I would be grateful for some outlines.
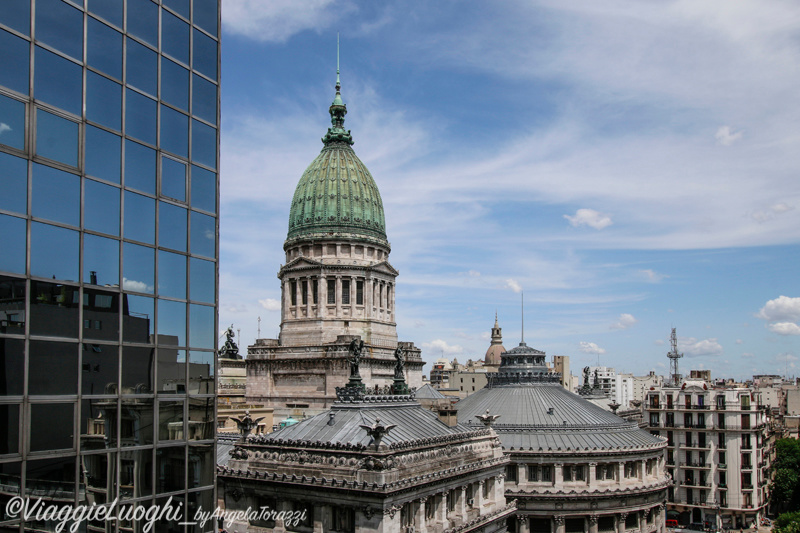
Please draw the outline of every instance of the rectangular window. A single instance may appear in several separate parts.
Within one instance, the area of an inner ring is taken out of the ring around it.
[[[539,479],[539,468],[536,466],[529,466],[528,469],[528,477],[529,481],[533,482],[537,482]]]
[[[512,482],[517,482],[517,466],[515,465],[510,465],[506,467],[506,480]]]
[[[674,414],[673,412],[669,412],[667,413],[666,414],[666,426],[669,427],[674,427],[675,423],[674,422]]]
[[[653,409],[658,409],[659,407],[659,396],[657,395],[651,395],[649,396],[650,400],[650,408]]]
[[[329,278],[327,281],[327,304],[336,304],[335,295],[335,282]]]
[[[706,434],[705,432],[701,432],[699,433],[698,434],[698,447],[703,448],[707,447],[706,446]]]
[[[350,280],[342,280],[341,285],[342,283],[342,305],[350,305]]]
[[[698,415],[697,422],[697,426],[700,428],[705,428],[706,424],[705,423],[705,414],[703,413],[699,413]]]
[[[693,419],[692,414],[690,414],[686,413],[685,415],[684,413],[684,426],[688,428],[694,427],[693,426]]]
[[[722,410],[726,408],[725,396],[723,395],[718,395],[716,398],[716,403],[717,409]]]
[[[723,433],[719,433],[718,436],[718,442],[717,447],[721,449],[725,449],[726,447],[726,443],[725,434]]]
[[[724,471],[720,471],[718,472],[719,480],[719,486],[722,487],[726,487],[727,485],[727,473]]]
[[[625,469],[625,476],[626,478],[635,477],[636,475],[636,463],[632,461],[629,461],[625,463],[624,471]]]
[[[725,429],[725,415],[721,413],[720,412],[717,416],[718,420],[717,421],[717,425],[719,429]]]
[[[671,395],[669,395],[666,397],[667,401],[667,407],[668,409],[672,409],[673,407],[673,396]]]
[[[308,304],[308,281],[304,279],[301,283],[301,292],[302,290],[301,298],[303,306]]]
[[[750,429],[750,415],[748,414],[742,414],[741,417],[741,429],[745,430],[746,429]]]
[[[563,478],[565,482],[573,481],[573,467],[568,465],[563,467]]]
[[[744,434],[741,436],[742,446],[741,444],[742,449],[747,449],[747,450],[751,449],[751,438],[749,434]]]
[[[291,304],[292,306],[297,305],[297,282],[293,280],[293,281],[290,282]]]
[[[312,296],[313,298],[312,303],[316,305],[318,302],[318,281],[319,280],[315,279],[312,282]]]
[[[542,481],[551,482],[552,480],[552,467],[548,466],[542,466],[541,469],[541,479]]]
[[[364,282],[359,279],[356,283],[356,305],[364,305]]]
[[[574,469],[574,477],[576,481],[585,481],[585,471],[583,466],[575,466]]]
[[[720,465],[722,465],[726,464],[726,453],[724,452],[719,452],[718,455],[718,461]]]
[[[660,417],[659,413],[650,413],[650,426],[653,427],[658,427],[660,423]]]

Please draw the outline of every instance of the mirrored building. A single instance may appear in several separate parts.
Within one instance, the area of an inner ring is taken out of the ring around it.
[[[17,494],[72,505],[110,502],[118,498],[122,508],[163,502],[171,496],[188,510],[214,507],[215,333],[217,329],[219,58],[220,0],[3,0],[0,15],[0,230],[0,516],[0,529],[53,530],[56,524],[21,520],[5,514],[5,503]],[[89,531],[137,531],[142,524],[121,521],[85,524]],[[200,530],[193,525],[159,524],[162,531]]]

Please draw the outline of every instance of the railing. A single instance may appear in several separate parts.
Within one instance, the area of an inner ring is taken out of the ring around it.
[[[710,468],[711,466],[710,464],[706,463],[697,462],[693,461],[694,462],[681,462],[681,466],[683,467],[690,468]]]
[[[718,469],[727,469],[727,464],[725,463],[719,463],[717,466]]]
[[[742,470],[751,470],[753,469],[753,465],[748,463],[749,464],[742,464],[741,467]]]
[[[753,490],[753,488],[754,488],[752,484],[743,484],[742,486],[742,490]]]
[[[727,490],[727,483],[718,483],[718,488]]]

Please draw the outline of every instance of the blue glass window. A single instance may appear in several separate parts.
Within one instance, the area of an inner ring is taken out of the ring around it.
[[[78,281],[79,277],[78,267],[79,263],[79,232],[36,222],[31,223],[31,248],[30,255],[31,275],[51,279],[74,281]]]
[[[159,250],[158,255],[158,295],[168,297],[186,299],[186,264],[187,260],[186,256]]]
[[[189,347],[212,349],[215,347],[214,307],[191,304],[189,306]]]
[[[201,255],[212,258],[216,257],[216,235],[215,218],[192,211],[191,214],[191,253],[195,255]]]
[[[88,0],[88,11],[101,17],[107,21],[119,27],[122,27],[123,11],[123,0]]]
[[[153,298],[142,296],[126,295],[123,304],[127,303],[127,310],[123,306],[123,314],[127,316],[123,320],[123,341],[152,344],[150,335],[154,334],[155,322],[155,302]],[[129,351],[124,351],[123,356],[124,358],[128,357]],[[149,377],[149,373],[145,373],[145,376]]]
[[[192,207],[202,209],[216,214],[216,175],[215,173],[193,165],[191,168],[191,199]]]
[[[188,138],[189,118],[181,113],[161,104],[161,148],[172,153],[188,158]]]
[[[217,0],[194,0],[194,17],[193,22],[214,36],[218,36],[218,13]]]
[[[80,177],[42,164],[33,163],[32,215],[54,221],[72,225],[79,226],[80,220]]]
[[[185,110],[189,109],[189,71],[176,63],[166,58],[162,58],[161,88],[161,96],[162,100],[173,105]]]
[[[117,135],[88,124],[85,127],[85,168],[86,174],[120,184],[121,164],[121,138]]]
[[[185,64],[189,65],[189,54],[190,26],[177,17],[166,11],[162,11],[162,51]]]
[[[87,75],[86,115],[88,119],[115,130],[121,131],[122,99],[122,89],[121,85],[104,77],[89,71]]]
[[[135,240],[151,244],[155,244],[155,200],[129,191],[125,191],[125,216],[124,235],[126,239]]]
[[[126,89],[126,135],[140,139],[153,145],[156,145],[157,129],[157,105],[155,101],[130,89]]]
[[[217,124],[217,86],[201,77],[193,73],[192,102],[192,113],[197,116],[213,124]]]
[[[192,160],[210,167],[216,168],[217,160],[217,146],[216,129],[209,126],[196,120],[192,120]]]
[[[80,66],[46,50],[37,46],[35,52],[36,74],[34,84],[34,94],[35,98],[59,107],[76,115],[81,115],[82,105],[82,70]]]
[[[201,259],[192,257],[190,260],[190,299],[196,301],[211,303],[215,303],[215,263]]]
[[[2,179],[0,179],[0,209],[4,209],[17,212],[21,214],[27,214],[27,160],[0,151],[0,169],[2,169]],[[0,233],[5,238],[7,234]]]
[[[155,150],[126,139],[125,170],[125,186],[152,194],[156,193],[156,154]]]
[[[83,54],[83,14],[79,10],[60,0],[36,0],[36,39],[49,45],[78,60],[82,60]]]
[[[31,341],[29,351],[28,393],[32,395],[77,395],[78,375],[78,343]],[[38,434],[31,437],[38,449],[74,448],[73,434],[49,429],[48,424],[58,420],[67,427],[72,427],[74,420],[74,403],[58,404],[49,403],[38,405]],[[32,479],[48,479],[61,478],[68,486],[74,483],[75,460],[71,459],[52,459],[45,461],[28,462],[28,476]],[[42,474],[53,467],[53,471],[48,478]],[[57,467],[51,463],[51,461],[59,463]],[[61,379],[54,379],[57,375]],[[34,443],[31,441],[32,451]]]
[[[118,79],[122,79],[122,48],[123,38],[121,33],[93,18],[89,17],[87,29],[87,64],[92,67]]]
[[[185,252],[187,243],[187,210],[183,208],[164,202],[159,202],[159,239],[158,243],[159,247],[169,248]]]
[[[30,0],[3,0],[3,8],[0,12],[0,23],[29,36],[30,28],[30,22],[31,4]]]
[[[154,96],[157,94],[157,79],[158,69],[157,60],[158,58],[157,53],[143,45],[132,39],[127,38],[127,61],[126,65],[127,75],[127,83]]]
[[[155,47],[158,47],[158,6],[150,0],[128,0],[127,11],[128,32],[142,39]]]
[[[0,84],[24,94],[29,94],[29,42],[14,35],[4,30],[0,30],[0,55],[3,59],[3,66],[0,70]]]
[[[193,56],[193,68],[216,81],[217,79],[217,57],[218,43],[203,33],[195,29],[194,31]]]
[[[163,4],[187,19],[191,18],[190,17],[191,5],[191,0],[163,0]]]
[[[154,249],[129,243],[123,243],[123,289],[129,291],[153,294],[155,283],[155,253]]]
[[[0,95],[0,143],[15,148],[22,150],[24,149],[25,135],[25,104],[19,101]]]
[[[3,235],[3,253],[0,254],[0,271],[15,273],[25,275],[26,253],[26,220],[19,218],[0,214],[0,235]]]
[[[36,139],[36,153],[41,156],[77,167],[78,161],[78,144],[79,124],[47,112],[38,108],[36,115],[37,120]]]
[[[186,304],[181,302],[168,301],[158,299],[158,328],[158,344],[185,346],[186,314]]]
[[[161,194],[182,202],[186,200],[186,165],[177,161],[166,157],[162,157]]]
[[[93,235],[87,233],[84,236],[83,248],[84,252],[84,259],[83,266],[84,270],[83,279],[84,283],[93,283],[93,271],[97,281],[93,284],[119,286],[119,241]]]
[[[120,219],[120,189],[91,180],[87,178],[84,182],[84,228],[95,231],[117,236],[119,235]]]

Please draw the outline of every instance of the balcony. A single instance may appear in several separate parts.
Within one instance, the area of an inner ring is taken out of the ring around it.
[[[682,484],[683,486],[692,487],[699,487],[701,488],[706,487],[710,487],[710,483],[707,481],[694,480],[690,479],[686,479]]]
[[[710,445],[707,443],[701,445],[700,443],[694,442],[686,442],[681,444],[682,447],[687,448],[702,450],[710,450]]]
[[[725,463],[718,463],[717,466],[718,469],[723,469],[723,470],[727,469],[727,464]]]
[[[697,468],[706,469],[711,467],[711,465],[707,463],[703,463],[694,461],[692,462],[682,462],[681,465],[682,468]]]
[[[754,488],[752,484],[743,484],[742,486],[742,490],[753,490],[753,488]]]
[[[751,464],[742,464],[740,468],[742,469],[740,470],[751,470],[753,469],[753,465]]]

